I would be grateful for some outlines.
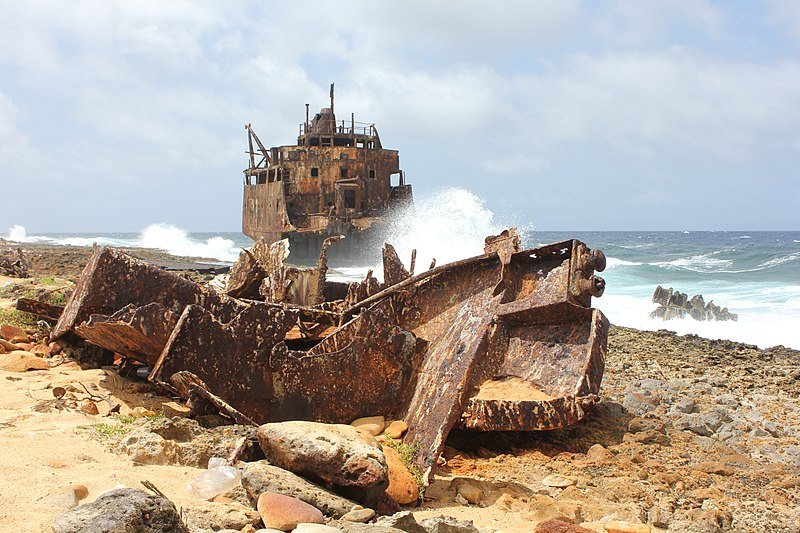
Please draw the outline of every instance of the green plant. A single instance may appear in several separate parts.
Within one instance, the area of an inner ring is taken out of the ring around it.
[[[418,497],[420,502],[424,500],[425,488],[422,472],[415,462],[415,457],[417,456],[419,449],[417,444],[407,444],[399,440],[388,437],[384,444],[398,452],[402,462],[413,476],[417,484],[419,491]]]
[[[59,283],[55,278],[55,276],[51,275],[47,275],[39,278],[38,279],[38,283],[42,285],[59,285]]]
[[[96,438],[105,439],[118,438],[124,436],[133,429],[132,427],[137,418],[132,415],[115,414],[110,417],[115,421],[110,423],[104,422],[87,426],[80,426],[79,429],[91,430]]]
[[[18,326],[24,328],[37,328],[37,317],[34,315],[14,309],[0,309],[0,324],[6,324]]]
[[[63,293],[59,292],[53,292],[49,294],[48,299],[51,304],[59,305],[63,305],[66,301],[66,297]]]

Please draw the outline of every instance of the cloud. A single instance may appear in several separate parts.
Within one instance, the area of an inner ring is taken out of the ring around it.
[[[740,28],[730,7],[705,1],[620,2],[599,6],[578,1],[512,2],[492,7],[475,0],[456,2],[312,2],[283,5],[248,2],[107,2],[95,1],[4,4],[0,8],[0,126],[2,179],[13,186],[34,165],[58,169],[58,182],[44,193],[51,202],[80,197],[101,206],[125,197],[148,209],[109,209],[120,229],[143,227],[155,219],[205,229],[238,227],[241,171],[245,163],[243,123],[252,123],[265,144],[291,143],[309,101],[313,112],[327,104],[329,82],[336,81],[338,117],[377,123],[385,146],[400,149],[404,166],[419,194],[450,183],[470,187],[496,207],[504,203],[523,213],[532,189],[540,206],[538,226],[559,225],[561,208],[576,189],[605,189],[598,201],[626,202],[634,212],[647,201],[662,199],[668,185],[690,186],[704,200],[715,198],[713,189],[732,179],[744,182],[758,169],[778,186],[797,191],[786,169],[797,163],[800,111],[795,89],[800,85],[800,62],[777,54],[747,55],[726,47],[740,36],[758,40],[766,27]],[[793,20],[791,3],[771,2],[763,15]],[[214,220],[199,216],[197,206],[213,204]],[[88,213],[74,220],[90,230],[98,226]],[[21,210],[11,213],[6,225],[25,222]]]

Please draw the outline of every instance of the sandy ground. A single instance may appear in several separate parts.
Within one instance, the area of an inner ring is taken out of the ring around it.
[[[100,369],[82,370],[73,363],[66,363],[49,370],[30,371],[23,373],[0,371],[0,441],[3,451],[0,455],[0,531],[49,531],[54,518],[65,510],[40,501],[48,495],[72,484],[83,484],[89,489],[89,501],[105,491],[121,485],[141,488],[141,480],[150,480],[178,505],[184,505],[193,498],[185,491],[185,482],[197,473],[197,469],[185,467],[137,465],[127,458],[110,451],[108,443],[99,440],[91,426],[103,421],[105,417],[58,409],[51,390],[57,386],[67,387],[71,385],[82,390],[81,383],[96,395],[111,396],[129,409],[142,404],[174,413],[177,405],[167,398],[157,397],[149,400],[133,391],[135,384],[116,376],[113,372]],[[107,411],[108,407],[101,401],[98,408]],[[136,397],[136,402],[128,403],[126,399]],[[87,394],[73,393],[82,399]]]

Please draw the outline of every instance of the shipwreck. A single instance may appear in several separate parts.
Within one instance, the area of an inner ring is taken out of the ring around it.
[[[257,425],[276,421],[299,420],[347,424],[358,418],[375,415],[406,422],[409,428],[403,439],[416,450],[416,462],[428,483],[449,432],[455,428],[477,431],[558,429],[578,423],[598,400],[607,343],[608,323],[600,311],[591,308],[591,298],[603,294],[604,281],[594,273],[605,269],[605,255],[574,239],[523,251],[515,229],[488,238],[481,255],[415,272],[414,255],[407,267],[388,243],[383,247],[383,283],[369,273],[363,281],[347,284],[326,280],[327,251],[334,238],[324,240],[315,267],[297,267],[286,264],[288,240],[259,239],[252,249],[243,251],[223,293],[108,248],[96,247],[51,335],[70,343],[78,338],[136,362],[152,382],[187,401],[194,415],[216,410],[239,423]]]
[[[334,255],[346,257],[361,249],[394,209],[412,203],[412,189],[399,165],[399,151],[383,148],[375,123],[357,122],[352,112],[349,120],[337,120],[334,107],[334,84],[330,89],[330,106],[310,117],[307,103],[305,121],[300,124],[296,144],[266,148],[250,124],[246,125],[249,163],[244,173],[242,232],[254,240],[262,238],[269,244],[285,238],[289,239],[293,263],[316,259],[325,238],[342,234],[347,239],[335,248]]]

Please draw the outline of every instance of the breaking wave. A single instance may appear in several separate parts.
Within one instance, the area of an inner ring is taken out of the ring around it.
[[[28,236],[24,226],[16,225],[12,226],[3,238],[9,241],[24,243],[37,243],[68,246],[88,246],[97,245],[133,248],[149,248],[161,250],[173,255],[213,259],[232,263],[238,258],[239,248],[244,242],[238,243],[231,239],[215,235],[204,238],[194,238],[184,230],[172,225],[164,224],[151,224],[140,233],[83,236],[59,234]]]
[[[238,257],[239,249],[233,240],[219,236],[211,236],[204,241],[191,238],[186,231],[175,226],[164,224],[151,224],[139,235],[138,246],[145,248],[153,248],[165,251],[173,255],[193,257],[211,258],[234,263]]]

